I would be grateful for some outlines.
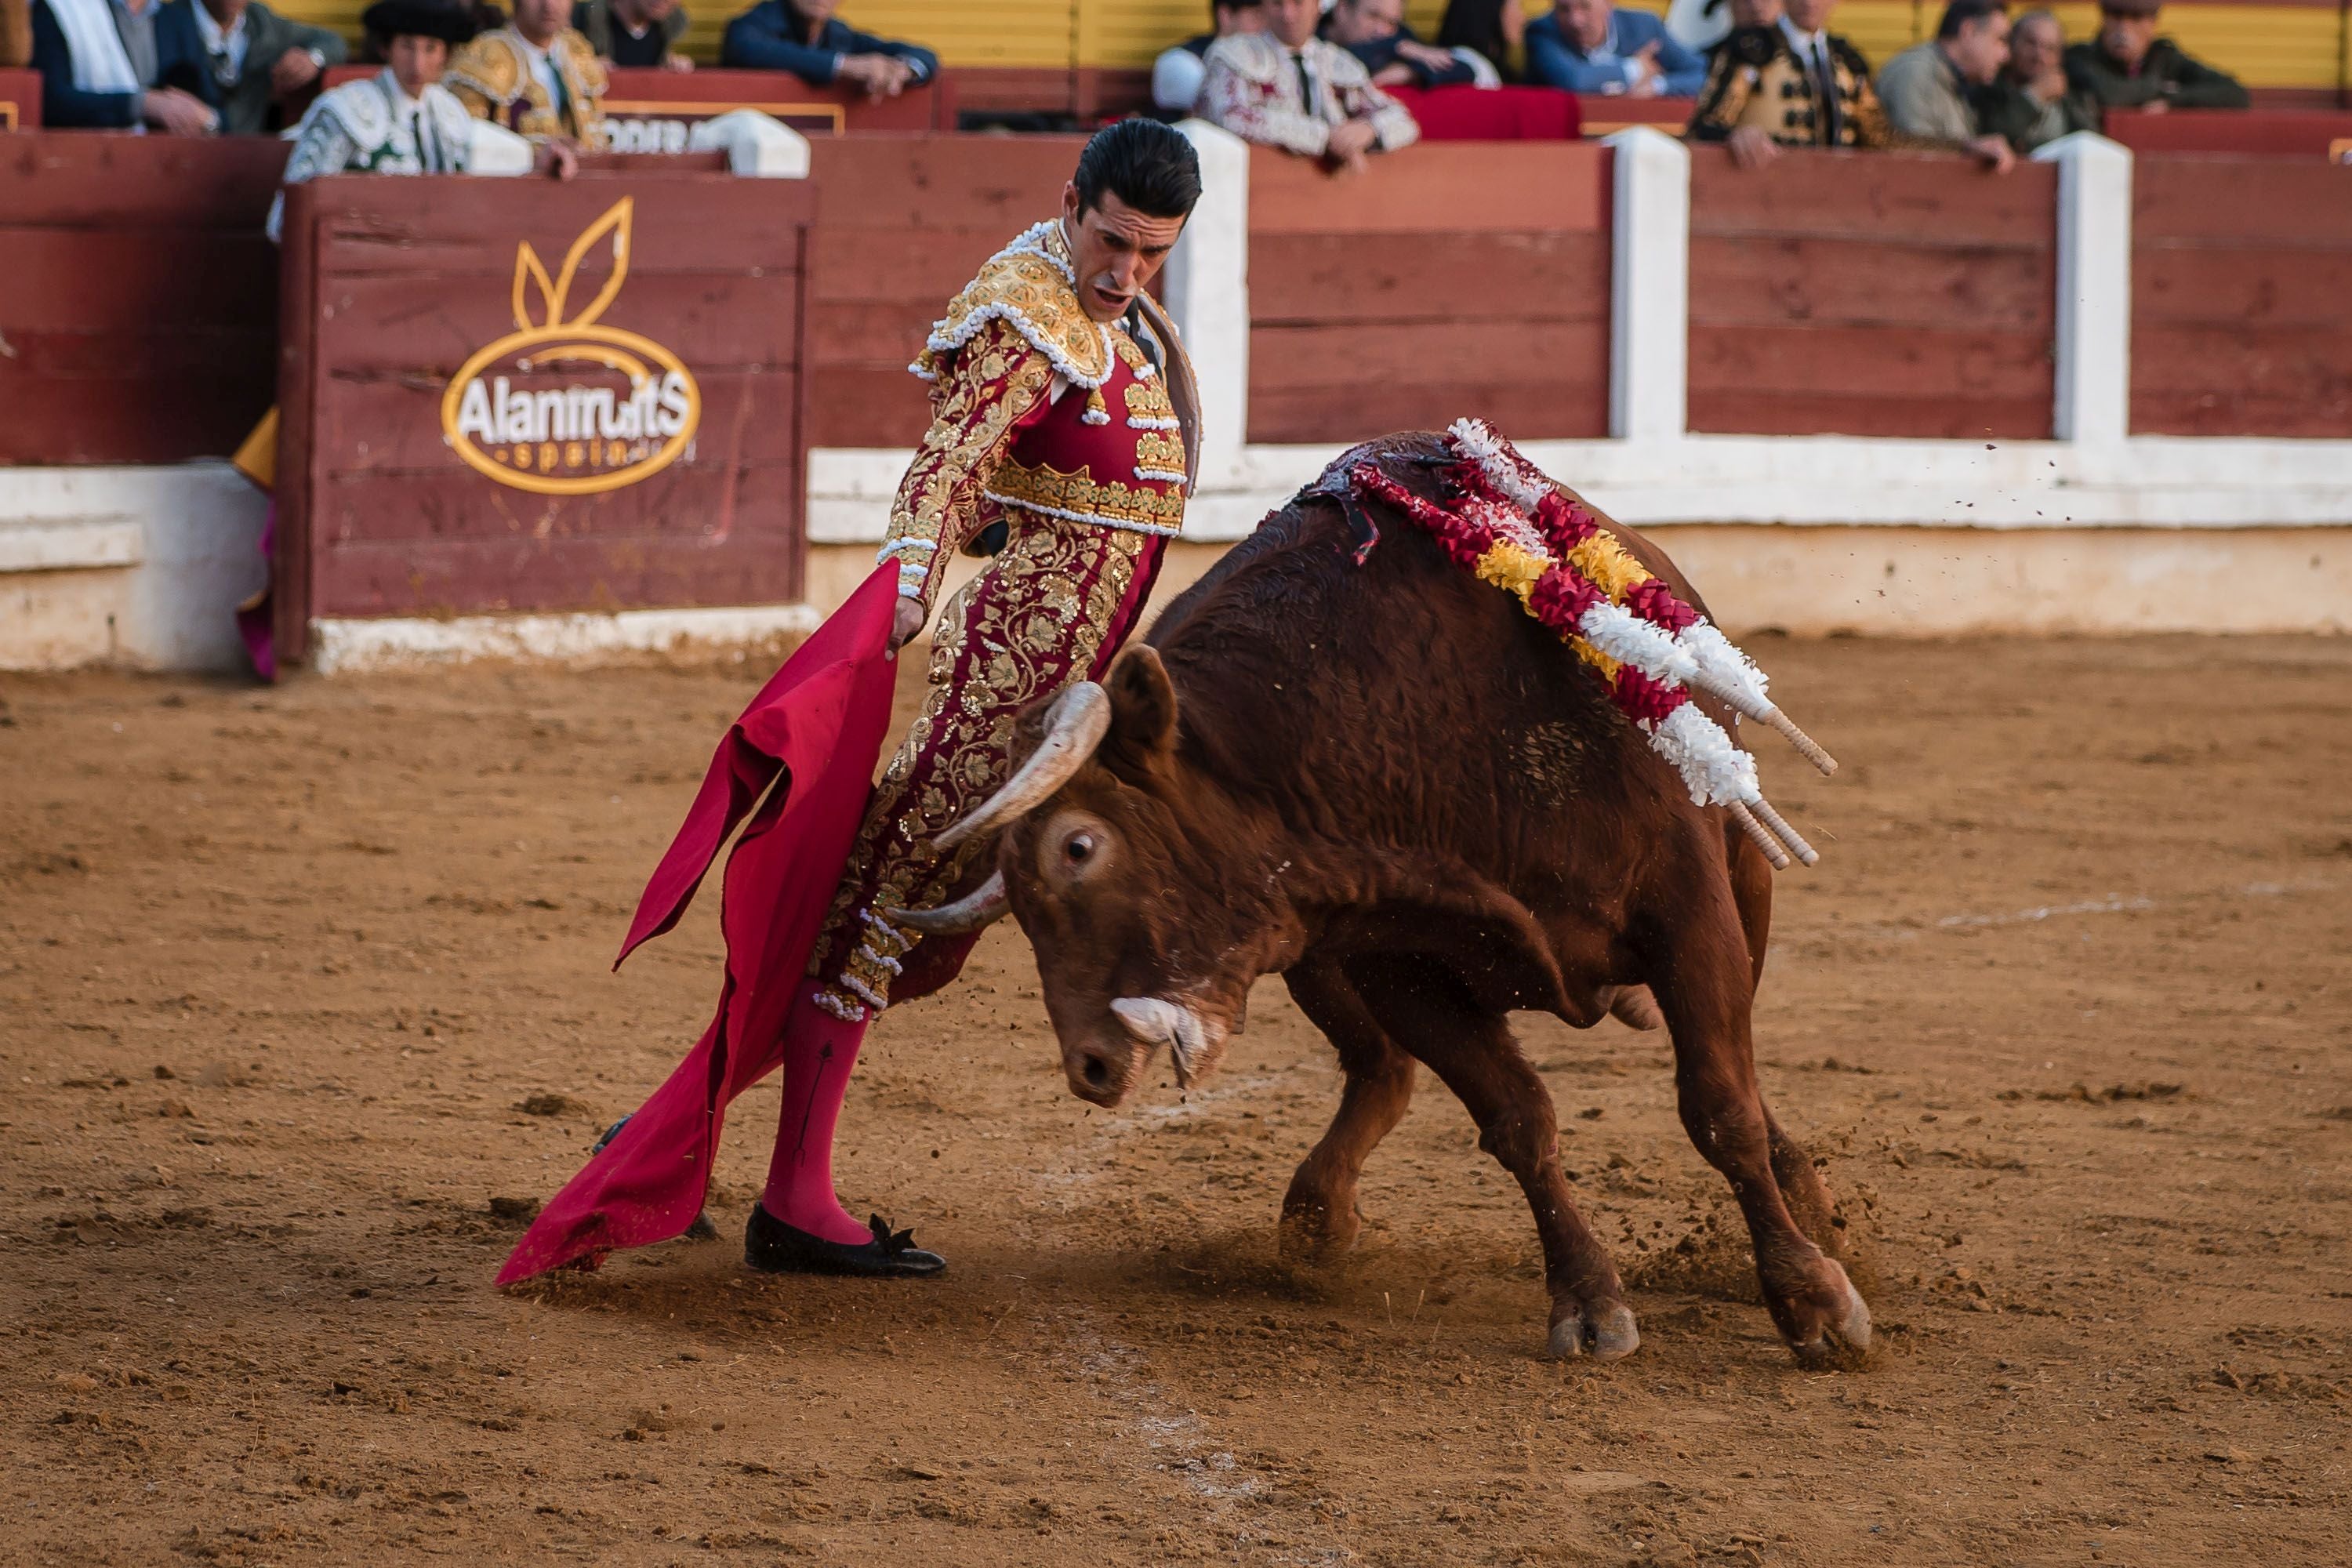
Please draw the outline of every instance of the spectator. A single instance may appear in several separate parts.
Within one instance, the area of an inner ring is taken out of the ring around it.
[[[515,0],[509,25],[478,35],[453,54],[442,82],[476,118],[488,120],[532,141],[561,140],[576,148],[596,149],[604,142],[603,99],[607,84],[606,71],[583,35],[567,26],[571,0]]]
[[[1500,86],[1500,76],[1475,51],[1457,51],[1424,45],[1403,25],[1404,0],[1335,0],[1320,29],[1324,37],[1346,49],[1363,65],[1378,87],[1406,86],[1423,89],[1448,86]]]
[[[1372,152],[1398,150],[1418,139],[1420,128],[1405,110],[1373,83],[1364,67],[1350,53],[1316,36],[1317,0],[1265,0],[1266,31],[1221,38],[1209,50],[1200,111],[1243,139],[1322,159],[1334,172],[1363,170]]]
[[[1211,0],[1212,32],[1187,40],[1162,52],[1154,62],[1151,85],[1154,106],[1168,116],[1180,118],[1190,115],[1198,102],[1205,77],[1205,56],[1215,40],[1237,33],[1255,33],[1263,30],[1265,17],[1260,0]]]
[[[1465,49],[1479,55],[1492,66],[1502,82],[1517,79],[1519,57],[1523,51],[1525,17],[1520,0],[1449,0],[1437,31],[1438,47],[1458,52]]]
[[[1693,142],[1727,143],[1736,165],[1749,170],[1769,165],[1783,146],[1886,147],[1892,139],[1864,58],[1846,39],[1825,30],[1835,0],[1788,0],[1776,25],[1736,27],[1716,55],[1685,137]]]
[[[587,38],[593,52],[609,66],[633,68],[657,68],[684,72],[694,69],[694,60],[675,50],[688,26],[688,16],[678,0],[576,0],[571,14],[571,26]]]
[[[1979,125],[1984,131],[2003,136],[2018,153],[2025,153],[2071,132],[2098,127],[2097,107],[2069,88],[2063,63],[2063,31],[2053,13],[2037,8],[2020,16],[2011,29],[2010,63],[1994,81],[1973,94]]]
[[[143,125],[172,134],[207,135],[218,127],[217,91],[191,27],[159,28],[160,0],[32,0],[32,64],[43,76],[43,122],[49,127],[134,129]]]
[[[20,68],[28,64],[32,58],[32,35],[29,0],[0,0],[0,68]]]
[[[1612,8],[1608,0],[1556,0],[1553,11],[1527,24],[1526,43],[1529,80],[1580,93],[1643,97],[1693,97],[1706,78],[1706,62],[1670,37],[1658,17],[1645,12]]]
[[[869,98],[895,97],[908,86],[934,81],[940,68],[935,54],[919,46],[887,40],[855,30],[832,16],[839,0],[764,0],[730,23],[722,37],[721,64],[727,68],[784,70],[819,86],[840,80],[862,87]]]
[[[2067,48],[2063,60],[2070,86],[2105,113],[2121,109],[2158,114],[2174,108],[2247,108],[2250,100],[2246,89],[2231,76],[2187,57],[2169,38],[2157,36],[2161,0],[2101,0],[2101,26],[2094,40]]]
[[[1986,88],[1998,77],[2010,58],[2010,24],[2001,0],[1950,0],[1941,16],[1937,37],[1896,53],[1879,72],[1876,86],[1891,131],[1916,143],[1968,152],[2004,174],[2014,164],[2014,153],[2005,138],[1981,131],[1969,91]]]
[[[475,26],[467,10],[446,0],[378,0],[362,16],[362,27],[377,40],[389,64],[377,76],[344,83],[316,99],[297,126],[283,183],[291,185],[323,176],[353,172],[412,174],[471,172],[478,137],[499,133],[477,131],[469,110],[440,80],[453,47],[472,38]],[[526,167],[568,179],[576,170],[576,158],[566,142],[543,140],[523,163],[521,145],[507,137],[517,155],[509,174]],[[273,241],[281,236],[283,191],[268,216],[268,230]]]
[[[157,26],[192,28],[192,47],[206,59],[223,134],[257,134],[272,129],[273,115],[290,108],[290,101],[316,86],[326,65],[342,63],[348,54],[341,37],[329,29],[289,21],[257,0],[188,0],[162,6]]]

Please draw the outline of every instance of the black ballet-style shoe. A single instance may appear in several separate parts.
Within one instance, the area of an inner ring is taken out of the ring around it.
[[[748,1224],[745,1243],[746,1266],[767,1273],[814,1273],[870,1278],[930,1277],[947,1267],[944,1257],[912,1246],[910,1229],[894,1232],[878,1215],[869,1217],[872,1239],[857,1246],[833,1242],[783,1223],[756,1203]]]

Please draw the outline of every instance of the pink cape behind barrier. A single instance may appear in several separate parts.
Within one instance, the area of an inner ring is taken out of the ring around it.
[[[640,943],[672,928],[684,912],[721,845],[757,804],[723,870],[720,921],[728,955],[717,1014],[693,1051],[607,1145],[546,1205],[497,1276],[501,1287],[571,1264],[593,1268],[613,1248],[650,1245],[683,1234],[702,1208],[727,1104],[781,1063],[781,1029],[860,824],[890,718],[897,667],[887,649],[898,599],[896,561],[885,563],[783,664],[721,740],[700,791],[646,890],[614,967]]]

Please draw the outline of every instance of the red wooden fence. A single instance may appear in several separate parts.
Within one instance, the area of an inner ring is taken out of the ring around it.
[[[1084,142],[1074,137],[937,137],[859,135],[814,144],[813,176],[824,220],[814,235],[811,271],[811,444],[822,447],[912,447],[929,421],[926,391],[907,369],[947,301],[989,258],[1027,226],[1059,213],[1060,195]]]
[[[2130,419],[2135,434],[2352,437],[2352,168],[2282,161],[2149,156],[2136,160]]]
[[[1259,149],[1251,163],[1249,440],[1345,444],[1396,429],[1441,427],[1464,414],[1483,415],[1517,439],[1604,437],[1608,431],[1610,289],[1610,151],[1589,143],[1431,143],[1375,159],[1368,174],[1335,179],[1308,161]]]
[[[788,602],[802,593],[803,277],[814,194],[803,184],[670,174],[586,175],[572,183],[344,176],[300,187],[289,196],[278,523],[281,644],[298,658],[310,617]]]
[[[1792,153],[1762,171],[1739,171],[1719,149],[1693,149],[1690,240],[1689,407],[1691,428],[1705,432],[1940,437],[2045,437],[2052,434],[2055,301],[2055,168],[2029,163],[1998,177],[1955,158],[1878,153]]]
[[[0,463],[162,463],[229,453],[272,401],[278,259],[261,227],[289,151],[269,139],[193,139],[33,132],[0,138]]]

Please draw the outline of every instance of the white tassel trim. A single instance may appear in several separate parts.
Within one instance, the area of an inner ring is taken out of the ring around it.
[[[1017,307],[1002,300],[991,301],[970,313],[954,331],[948,331],[944,321],[935,324],[925,346],[937,354],[960,351],[992,321],[1006,321],[1068,381],[1091,391],[1100,388],[1108,378],[1115,353],[1108,326],[1096,323],[1103,341],[1104,368],[1101,373],[1090,375],[1080,369],[1063,349],[1034,326]]]
[[[1189,477],[1183,474],[1164,470],[1139,468],[1134,470],[1135,477],[1139,479],[1181,485],[1189,483]]]
[[[919,363],[910,363],[907,368],[908,373],[918,379],[929,384],[937,384],[940,378],[938,374],[927,368]]]
[[[982,497],[1002,506],[1095,526],[1165,537],[1177,537],[1181,531],[1177,527],[1136,521],[1063,509],[1020,498],[1003,495],[992,490],[983,490]]]
[[[866,1016],[864,1008],[854,1003],[843,1001],[829,990],[820,990],[813,994],[813,1003],[821,1009],[842,1021],[855,1023],[864,1021]]]
[[[935,552],[937,548],[937,542],[913,537],[906,537],[887,542],[880,549],[876,558],[877,564],[889,559],[892,555],[908,551]]]
[[[1105,410],[1089,407],[1083,412],[1081,417],[1083,423],[1089,426],[1108,426],[1110,422],[1108,412]]]
[[[1676,769],[1696,805],[1749,804],[1761,797],[1753,756],[1738,749],[1722,729],[1693,704],[1685,701],[1656,726],[1647,726],[1653,749]]]
[[[1075,289],[1076,279],[1071,266],[1046,243],[1048,236],[1060,226],[1058,218],[1032,225],[1006,247],[1001,255],[1031,255],[1045,259]]]
[[[861,943],[858,952],[878,966],[885,969],[895,976],[903,973],[903,964],[897,959],[878,952],[869,944]]]
[[[1181,428],[1180,421],[1173,417],[1130,416],[1126,422],[1129,428],[1150,430],[1174,431]]]
[[[886,1009],[888,1005],[886,998],[854,975],[844,974],[840,982],[841,985],[863,1000],[876,1016]]]

